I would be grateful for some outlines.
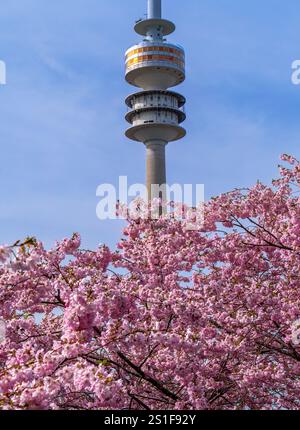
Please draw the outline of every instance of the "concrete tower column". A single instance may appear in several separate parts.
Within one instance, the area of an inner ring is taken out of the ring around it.
[[[162,17],[162,0],[148,0],[148,9],[147,18],[137,21],[134,28],[137,34],[143,36],[143,40],[138,44],[127,49],[125,55],[125,72],[126,80],[129,84],[142,89],[126,98],[126,104],[129,110],[125,116],[130,125],[125,134],[129,139],[143,143],[146,148],[146,182],[149,200],[160,197],[165,203],[166,197],[166,144],[181,139],[187,134],[181,124],[186,118],[184,107],[186,101],[184,96],[169,89],[182,83],[185,79],[185,53],[183,47],[166,41],[166,37],[175,31],[175,25]],[[163,204],[159,213],[163,213]]]
[[[152,185],[166,185],[166,162],[165,149],[167,142],[160,140],[153,140],[146,143],[146,183],[148,192],[148,196],[149,200],[155,198],[160,197],[164,199],[165,195],[160,196],[152,195],[152,191],[151,189]]]

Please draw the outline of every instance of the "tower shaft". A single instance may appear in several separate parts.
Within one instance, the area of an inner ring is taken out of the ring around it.
[[[166,158],[165,154],[166,142],[159,140],[154,140],[146,143],[146,182],[148,193],[151,199],[155,197],[159,197],[163,198],[165,195],[157,195],[156,190],[151,188],[153,185],[157,185],[160,187],[166,184]]]

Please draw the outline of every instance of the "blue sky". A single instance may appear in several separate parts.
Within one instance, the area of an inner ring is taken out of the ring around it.
[[[7,63],[7,86],[0,86],[0,134],[1,158],[0,243],[10,243],[34,234],[48,245],[77,231],[82,234],[84,246],[93,248],[100,243],[114,245],[120,236],[122,223],[118,221],[99,221],[96,217],[96,187],[102,183],[117,184],[119,175],[128,175],[130,183],[144,182],[144,145],[126,140],[123,134],[126,127],[124,97],[135,90],[124,82],[124,51],[140,40],[133,30],[133,23],[146,12],[146,0],[1,0],[0,21],[0,59]],[[185,47],[187,59],[187,81],[176,89],[187,96],[187,137],[183,140],[170,144],[167,150],[168,183],[205,183],[207,198],[238,186],[249,186],[259,179],[268,183],[276,176],[279,155],[284,151],[300,157],[299,137],[300,133],[299,109],[300,87],[291,85],[291,62],[300,58],[298,26],[300,13],[300,0],[186,0],[163,0],[164,16],[176,22],[177,31],[168,39]]]

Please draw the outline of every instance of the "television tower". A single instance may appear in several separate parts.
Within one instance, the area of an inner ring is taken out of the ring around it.
[[[157,196],[151,189],[152,184],[161,186],[166,184],[166,171],[165,148],[168,143],[183,138],[187,133],[180,125],[186,118],[184,107],[186,101],[185,97],[167,89],[177,86],[185,80],[185,54],[182,47],[167,42],[165,37],[175,31],[175,25],[171,22],[162,18],[162,11],[161,0],[148,0],[148,11],[147,18],[136,22],[134,29],[136,33],[144,37],[142,42],[129,48],[126,52],[126,80],[130,85],[143,89],[127,97],[126,102],[129,109],[125,119],[132,125],[125,133],[129,139],[144,143],[146,147],[146,181],[149,199],[156,197],[164,198],[164,195]]]

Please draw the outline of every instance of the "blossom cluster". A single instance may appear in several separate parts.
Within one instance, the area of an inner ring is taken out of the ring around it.
[[[205,218],[200,230],[189,230],[181,220],[161,217],[154,220],[142,217],[130,218],[116,252],[103,245],[95,251],[82,250],[79,234],[56,244],[52,250],[46,250],[43,244],[33,239],[0,249],[0,321],[5,323],[5,336],[0,337],[0,409],[157,409],[218,410],[223,409],[300,409],[300,345],[293,343],[293,322],[300,319],[300,163],[292,157],[283,156],[289,167],[280,169],[281,177],[269,187],[259,183],[249,190],[235,190],[212,199],[205,206]]]

